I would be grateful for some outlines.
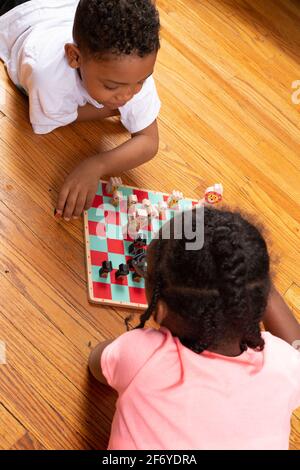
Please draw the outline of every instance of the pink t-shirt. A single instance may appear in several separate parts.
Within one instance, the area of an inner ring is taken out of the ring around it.
[[[300,405],[300,353],[283,341],[267,333],[263,333],[265,348],[261,353],[249,349],[237,357],[228,357],[208,352],[197,354],[185,347],[165,327],[159,330],[151,329],[134,330],[122,335],[104,349],[101,361],[102,370],[108,382],[119,394],[109,442],[109,449],[288,449],[291,412]]]

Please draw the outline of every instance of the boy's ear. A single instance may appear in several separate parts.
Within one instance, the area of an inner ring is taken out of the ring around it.
[[[161,325],[167,316],[168,311],[165,302],[161,300],[159,300],[157,304],[155,314],[155,318],[154,318],[157,323]]]
[[[81,63],[81,56],[80,51],[76,45],[70,43],[66,43],[68,44],[65,44],[65,53],[70,67],[71,67],[75,69],[80,67]]]

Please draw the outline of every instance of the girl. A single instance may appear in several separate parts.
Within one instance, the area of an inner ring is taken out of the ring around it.
[[[116,389],[119,394],[108,449],[288,449],[291,412],[300,405],[300,353],[286,342],[260,329],[261,320],[269,330],[291,343],[300,338],[300,327],[270,282],[269,257],[266,244],[258,229],[238,213],[204,208],[204,246],[196,251],[186,250],[186,238],[178,239],[174,236],[174,218],[170,223],[170,239],[163,239],[161,235],[152,241],[148,250],[148,265],[146,277],[146,288],[149,307],[141,316],[138,327],[114,340],[99,344],[91,354],[89,364],[92,374],[99,380]],[[143,329],[150,316],[160,325],[160,329]],[[192,217],[195,233],[196,213],[194,208]]]

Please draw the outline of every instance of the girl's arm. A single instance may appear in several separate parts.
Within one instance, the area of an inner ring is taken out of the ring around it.
[[[97,380],[103,384],[108,385],[107,381],[102,372],[101,367],[101,359],[102,353],[106,346],[108,346],[113,340],[107,340],[98,344],[92,351],[90,354],[89,359],[88,365],[91,373],[95,378]]]
[[[287,305],[282,297],[272,284],[270,292],[267,306],[263,321],[265,329],[269,331],[274,335],[282,339],[291,344],[292,344],[296,341],[300,341],[300,325]]]

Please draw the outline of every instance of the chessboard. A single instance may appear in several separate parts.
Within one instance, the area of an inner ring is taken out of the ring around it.
[[[118,188],[118,202],[114,203],[112,192],[107,181],[101,180],[91,208],[84,213],[84,226],[89,301],[95,303],[126,307],[137,309],[145,309],[147,304],[144,279],[137,276],[131,264],[133,253],[133,246],[134,240],[128,232],[128,200],[134,196],[137,207],[143,208],[143,201],[148,200],[152,206],[157,207],[162,203],[168,201],[170,195],[162,192],[137,188],[121,184]],[[182,198],[174,209],[168,208],[156,217],[151,217],[145,226],[138,231],[146,242],[145,251],[154,236],[164,223],[176,214],[176,212],[190,209],[197,204],[197,200]],[[127,274],[121,276],[120,265],[124,271],[124,264],[129,267]],[[103,274],[103,264],[111,266],[110,271]]]

